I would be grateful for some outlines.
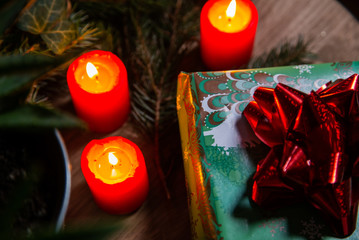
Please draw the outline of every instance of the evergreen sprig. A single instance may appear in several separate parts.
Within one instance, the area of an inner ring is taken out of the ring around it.
[[[66,78],[64,69],[62,66],[88,48],[94,45],[97,41],[98,30],[92,25],[85,22],[85,17],[79,12],[74,12],[67,0],[55,0],[17,1],[4,0],[0,6],[0,70],[0,116],[0,128],[11,128],[52,127],[74,127],[85,126],[80,120],[65,113],[55,110],[49,104],[43,104],[42,100],[47,98],[39,94],[39,86],[46,88],[46,83],[48,79],[54,80],[56,76],[63,76],[55,80],[62,84]]]
[[[163,139],[169,131],[177,122],[175,101],[176,93],[176,82],[179,69],[177,68],[180,61],[186,53],[186,46],[198,32],[198,24],[196,24],[199,14],[199,8],[192,3],[181,0],[176,1],[161,1],[153,11],[149,12],[144,8],[140,9],[136,9],[136,4],[132,5],[134,9],[130,10],[133,29],[129,29],[129,32],[134,30],[136,38],[133,45],[134,53],[130,59],[129,65],[131,70],[130,74],[133,78],[132,89],[133,98],[131,102],[133,111],[132,116],[147,134],[154,142],[155,160],[161,180],[166,191],[168,199],[171,197],[167,189],[165,175],[161,167],[163,156],[160,151]]]
[[[294,44],[290,41],[286,41],[281,45],[270,50],[269,53],[261,55],[253,59],[249,65],[249,68],[257,68],[272,67],[292,65],[311,63],[315,56],[308,50],[309,42],[304,40],[302,36],[299,36],[297,40]]]

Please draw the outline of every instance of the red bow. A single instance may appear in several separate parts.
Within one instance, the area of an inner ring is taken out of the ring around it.
[[[316,91],[306,94],[290,87],[279,83],[275,89],[260,87],[255,91],[254,96],[255,101],[250,102],[243,113],[247,119],[258,138],[272,149],[265,158],[258,163],[256,172],[253,178],[254,182],[253,186],[252,199],[259,205],[263,207],[277,207],[294,203],[300,200],[306,200],[326,216],[335,234],[342,237],[350,235],[355,230],[359,190],[358,186],[359,168],[359,77],[357,73],[346,79],[339,79],[334,82],[329,82]]]

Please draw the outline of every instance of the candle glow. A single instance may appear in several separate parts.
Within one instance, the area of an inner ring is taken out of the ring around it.
[[[92,140],[85,148],[81,157],[81,168],[95,200],[99,207],[110,213],[117,214],[124,214],[132,212],[142,204],[147,195],[149,186],[146,167],[142,153],[136,145],[130,141],[121,137],[116,136],[98,140]]]
[[[110,132],[118,128],[124,123],[128,116],[130,109],[128,82],[126,69],[122,61],[116,55],[106,51],[96,50],[84,54],[75,60],[69,67],[67,73],[67,80],[72,99],[78,116],[84,120],[92,131],[101,132]]]
[[[258,19],[258,13],[253,3],[249,0],[209,0],[202,9],[201,14],[200,28],[201,36],[201,52],[204,63],[212,70],[227,70],[236,68],[248,63],[252,52]]]
[[[83,61],[83,66],[76,69],[75,74],[76,81],[80,86],[84,90],[88,92],[97,94],[104,93],[111,91],[118,83],[116,76],[119,72],[118,68],[99,61],[93,63],[89,61]]]
[[[209,10],[208,17],[211,23],[217,29],[222,32],[230,33],[234,33],[243,30],[247,26],[251,19],[251,11],[247,5],[240,2],[237,4],[236,0],[231,0],[231,2],[221,0],[215,3],[214,3],[213,7]]]

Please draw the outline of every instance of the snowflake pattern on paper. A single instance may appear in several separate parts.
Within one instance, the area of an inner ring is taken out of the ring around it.
[[[295,66],[292,68],[299,69],[299,74],[301,74],[305,72],[311,74],[311,70],[309,70],[315,67],[311,65],[299,65]]]
[[[314,218],[312,218],[308,221],[302,221],[303,230],[299,233],[304,236],[308,239],[311,240],[318,240],[322,239],[322,235],[321,230],[323,229],[324,225],[318,224],[315,222]]]
[[[271,233],[272,237],[275,237],[277,233],[282,232],[286,232],[285,225],[285,220],[284,218],[280,218],[278,219],[272,219],[268,220],[259,226],[260,227],[264,228],[268,228],[270,233]]]

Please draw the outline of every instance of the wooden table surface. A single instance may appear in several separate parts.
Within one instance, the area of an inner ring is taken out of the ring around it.
[[[110,239],[191,239],[191,227],[189,220],[183,165],[179,155],[171,173],[167,178],[167,182],[172,198],[168,201],[160,183],[154,163],[153,143],[142,136],[134,124],[129,120],[118,130],[109,134],[101,134],[76,130],[63,130],[62,134],[67,148],[72,169],[71,196],[64,227],[71,228],[92,224],[113,223],[122,223],[124,227],[111,235]],[[296,41],[299,35],[303,35],[304,39],[311,40],[310,50],[317,55],[316,63],[359,60],[359,26],[358,21],[340,2],[333,0],[253,0],[258,10],[259,18],[253,56],[258,56],[281,44],[286,40]],[[139,210],[132,214],[125,216],[112,216],[100,210],[94,202],[89,189],[82,174],[80,166],[80,157],[83,149],[90,140],[114,135],[123,136],[135,142],[141,149],[144,155],[149,172],[150,190],[147,200]],[[195,69],[195,71],[205,71],[208,69]],[[179,139],[173,140],[179,142]]]

